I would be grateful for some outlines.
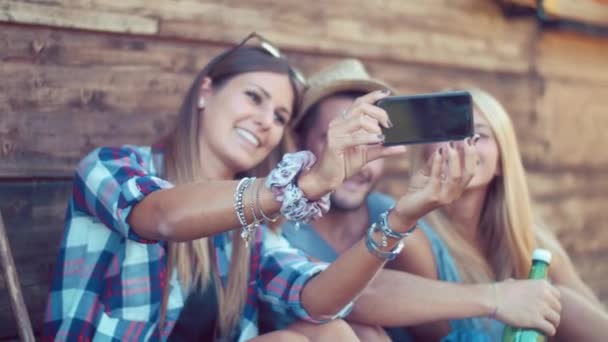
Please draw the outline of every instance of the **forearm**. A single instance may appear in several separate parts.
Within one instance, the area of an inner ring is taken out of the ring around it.
[[[234,206],[234,195],[239,181],[205,181],[192,184],[179,185],[172,188],[151,193],[135,206],[128,218],[129,223],[137,234],[145,238],[158,240],[181,241],[197,239],[240,227]],[[265,187],[257,182],[264,182],[262,178],[244,192],[243,202],[245,215],[248,222],[253,222],[252,205],[261,209],[267,215],[274,215],[279,209],[281,204],[274,199],[271,192]],[[259,187],[259,202],[257,197]]]
[[[324,271],[309,281],[303,290],[302,297],[303,305],[312,316],[321,315],[333,315],[354,299],[367,287],[369,283],[384,265],[386,261],[369,252],[364,238],[342,255]],[[400,242],[396,239],[389,238],[387,246],[380,248],[384,251],[392,250]],[[374,241],[380,241],[383,234],[376,231],[373,235]],[[407,220],[404,225],[400,223],[399,227],[410,227],[416,220]]]
[[[362,293],[355,303],[354,308],[348,319],[358,323],[386,326],[401,326],[416,325],[436,321],[467,318],[472,317],[489,315],[493,312],[495,305],[494,292],[490,285],[465,285],[432,280],[408,273],[399,271],[385,269],[380,272],[370,285]]]
[[[579,294],[569,288],[559,286],[561,301],[562,305],[561,322],[558,328],[556,341],[604,341],[608,335],[608,314]]]
[[[384,261],[370,253],[367,249],[363,240],[361,240],[354,246],[343,254],[325,270],[310,280],[305,286],[302,292],[302,305],[312,317],[331,316],[336,314],[350,302],[357,297],[373,278],[384,264]]]

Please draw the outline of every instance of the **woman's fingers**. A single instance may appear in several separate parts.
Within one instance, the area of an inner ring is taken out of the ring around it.
[[[545,315],[546,320],[549,322],[556,328],[559,326],[560,320],[560,313],[554,310],[550,309],[549,309]]]
[[[536,324],[539,330],[540,330],[544,333],[550,336],[554,336],[556,332],[556,327],[551,323],[547,320],[543,319],[540,319]]]
[[[356,147],[363,145],[378,144],[383,142],[384,136],[372,133],[368,133],[363,131],[358,131],[351,134],[343,134],[339,136],[332,138],[333,144],[336,148],[343,151],[346,149]]]
[[[464,163],[463,174],[462,179],[464,186],[468,185],[474,176],[474,173],[477,166],[477,160],[478,158],[475,146],[473,141],[474,138],[469,137],[464,140],[463,147],[463,151],[464,157],[463,155]]]
[[[446,157],[446,152],[444,147],[439,147],[433,154],[426,166],[423,169],[423,173],[430,176],[432,180],[441,181],[441,177],[442,165]]]
[[[333,129],[337,134],[352,133],[358,130],[363,130],[370,133],[382,134],[382,131],[377,120],[367,115],[361,115],[349,117],[338,126]]]
[[[455,146],[453,142],[449,142],[447,150],[447,154],[448,170],[449,174],[447,178],[451,183],[457,186],[461,185],[462,174],[461,163],[459,153]]]
[[[367,149],[367,155],[366,162],[368,162],[381,158],[402,154],[407,151],[407,147],[405,145],[387,146],[389,147],[379,144],[375,145],[366,147]]]
[[[343,118],[347,120],[351,117],[356,116],[366,115],[372,118],[377,120],[381,125],[387,128],[391,126],[387,113],[383,109],[378,107],[374,105],[375,102],[388,95],[388,92],[378,91],[374,91],[358,98],[354,102],[350,109],[345,112]]]

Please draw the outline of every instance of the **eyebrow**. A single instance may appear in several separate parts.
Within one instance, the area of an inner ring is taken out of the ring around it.
[[[249,83],[253,86],[259,89],[267,99],[272,99],[272,98],[271,94],[262,87],[254,83]]]
[[[249,84],[259,89],[268,100],[272,99],[272,97],[270,93],[260,85],[253,83],[251,83]],[[278,111],[281,111],[285,113],[285,114],[289,116],[291,115],[291,111],[289,110],[285,107],[282,106],[278,108]]]

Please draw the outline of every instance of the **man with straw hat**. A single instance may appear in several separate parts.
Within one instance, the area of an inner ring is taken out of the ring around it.
[[[479,316],[493,316],[512,325],[520,326],[530,322],[533,315],[542,315],[541,308],[522,305],[526,300],[513,302],[499,301],[500,297],[511,298],[521,293],[522,298],[530,296],[532,286],[540,285],[516,281],[501,283],[496,286],[489,284],[466,285],[436,281],[395,270],[384,269],[356,301],[353,310],[346,319],[362,341],[413,341],[407,330],[398,327],[421,324],[439,320],[461,319]],[[298,230],[293,222],[286,222],[281,228],[282,233],[293,246],[302,250],[313,259],[332,263],[341,253],[345,252],[363,237],[371,224],[378,221],[380,214],[393,207],[394,199],[373,190],[383,171],[383,160],[379,159],[369,163],[357,174],[344,181],[331,195],[331,210],[325,215],[309,224],[301,224]],[[358,97],[377,90],[393,91],[385,82],[371,78],[362,63],[354,59],[345,59],[310,77],[299,114],[292,124],[298,148],[312,151],[316,156],[321,154],[330,121],[339,115],[345,115],[346,111]],[[275,312],[263,307],[260,317],[263,329],[282,329],[297,320],[286,312]],[[395,327],[385,331],[381,327]],[[303,327],[292,325],[297,330]]]

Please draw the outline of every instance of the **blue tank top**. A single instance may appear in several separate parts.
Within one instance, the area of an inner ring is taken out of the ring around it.
[[[502,338],[502,333],[504,326],[503,322],[488,318],[469,318],[471,319],[451,320],[450,322],[451,330],[450,334],[443,338],[441,342],[483,342],[500,341]],[[424,221],[420,221],[419,226],[429,239],[437,268],[437,275],[439,280],[450,282],[458,283],[462,282],[455,262],[449,251],[448,247],[440,236]]]

